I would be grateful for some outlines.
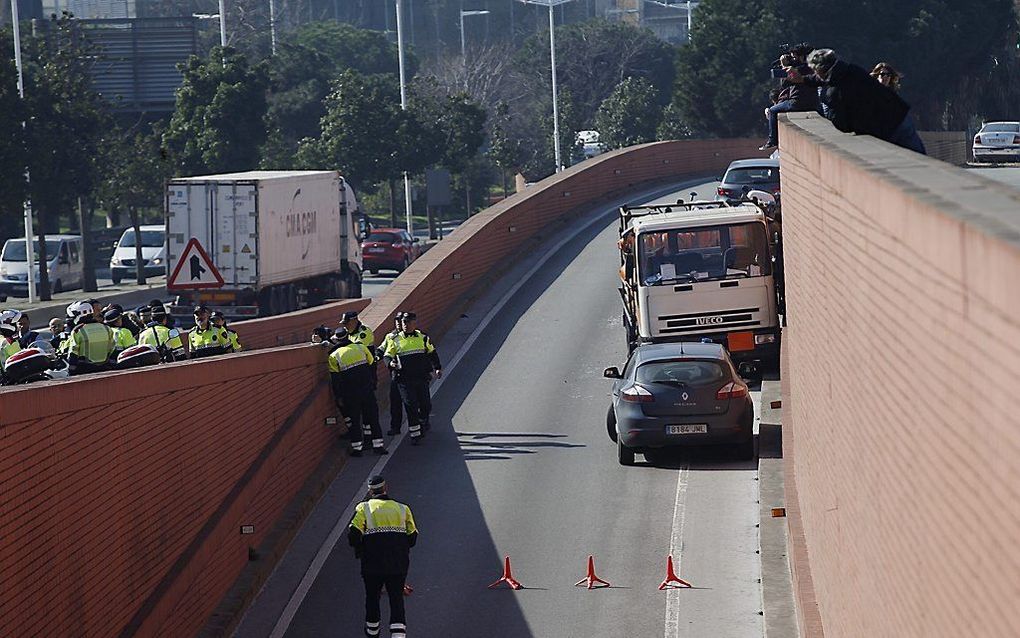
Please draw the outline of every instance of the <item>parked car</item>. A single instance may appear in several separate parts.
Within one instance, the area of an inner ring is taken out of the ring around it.
[[[740,377],[728,353],[719,343],[688,343],[641,344],[633,350],[622,372],[616,367],[606,368],[604,376],[615,380],[606,423],[609,436],[617,445],[620,465],[634,465],[635,453],[650,449],[707,444],[734,445],[741,459],[754,458],[753,422],[754,409],[748,386]]]
[[[147,277],[165,274],[166,270],[166,230],[164,225],[143,225],[139,227],[141,234],[141,244],[144,272]],[[127,228],[117,243],[110,261],[111,278],[114,284],[118,286],[122,279],[135,276],[136,245],[135,232],[133,228]]]
[[[57,293],[82,287],[84,278],[81,237],[77,235],[46,235],[47,271],[52,292]],[[24,237],[6,240],[0,255],[0,301],[5,301],[7,296],[28,296],[28,277],[27,244]],[[38,284],[39,278],[39,238],[35,237],[34,278]]]
[[[381,270],[394,270],[399,273],[406,269],[421,253],[419,239],[412,237],[406,230],[394,228],[373,228],[371,232],[362,243],[362,256],[365,270],[369,271],[373,274],[377,274]]]
[[[746,159],[732,162],[723,176],[717,189],[717,200],[734,199],[742,199],[745,187],[749,190],[762,190],[777,196],[780,192],[780,163],[778,159]]]
[[[577,145],[581,150],[584,159],[589,159],[606,151],[600,140],[600,135],[598,131],[590,130],[585,130],[577,132],[576,139]]]
[[[1016,161],[1020,161],[1020,122],[991,122],[983,125],[973,140],[973,154],[975,162]]]

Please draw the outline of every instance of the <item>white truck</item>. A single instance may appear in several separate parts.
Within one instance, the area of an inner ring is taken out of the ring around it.
[[[780,327],[776,277],[779,266],[774,260],[779,234],[773,219],[765,214],[770,210],[753,202],[680,202],[670,205],[623,207],[620,212],[621,293],[628,344],[631,349],[642,343],[709,340],[726,346],[735,360],[756,367],[764,363],[775,366],[778,362]]]
[[[232,319],[245,319],[279,314],[322,303],[329,298],[360,298],[362,275],[361,239],[366,226],[352,188],[337,171],[253,171],[249,172],[172,179],[168,182],[165,203],[167,242],[167,290],[177,295],[170,312],[179,317],[190,316],[195,305],[206,305]]]

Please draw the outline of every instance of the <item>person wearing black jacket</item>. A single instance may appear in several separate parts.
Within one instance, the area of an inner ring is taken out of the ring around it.
[[[895,92],[879,83],[863,68],[840,59],[831,49],[817,49],[808,56],[808,64],[824,85],[821,98],[826,115],[840,131],[872,136],[922,154],[927,154],[909,113],[911,107]]]
[[[442,366],[435,346],[427,335],[416,329],[416,315],[412,312],[404,312],[401,332],[387,343],[384,353],[384,359],[388,368],[393,371],[408,419],[408,429],[412,445],[419,444],[423,435],[429,428],[429,408],[431,404],[429,396],[429,384],[434,376],[438,378],[442,376]]]
[[[768,140],[758,150],[766,150],[774,148],[778,145],[778,114],[786,112],[805,112],[816,111],[818,107],[818,89],[805,79],[813,73],[806,64],[798,64],[796,59],[791,55],[784,55],[780,60],[788,76],[782,80],[780,96],[777,102],[765,110],[769,128]]]

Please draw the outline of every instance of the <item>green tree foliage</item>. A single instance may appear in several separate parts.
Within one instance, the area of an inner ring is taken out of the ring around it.
[[[599,132],[601,143],[609,150],[654,141],[662,110],[658,104],[658,94],[654,86],[648,81],[642,78],[631,77],[622,81],[610,95],[604,100],[595,117],[596,128]]]
[[[0,60],[0,129],[3,133],[0,137],[0,238],[20,234],[22,205],[25,191],[24,173],[26,157],[22,127],[24,112],[18,95],[16,70],[12,56],[4,55]],[[9,30],[0,30],[0,49],[6,52],[11,50],[13,40]]]
[[[464,93],[446,94],[432,78],[424,78],[415,83],[410,106],[413,115],[429,132],[439,153],[437,162],[455,173],[463,172],[485,142],[485,126],[487,115],[484,109],[472,101]],[[421,148],[409,148],[412,154],[421,152]]]
[[[663,110],[661,121],[656,133],[657,140],[674,140],[690,138],[693,136],[692,132],[684,121],[682,113],[675,103],[671,103]]]
[[[518,170],[522,162],[523,145],[521,140],[513,135],[513,118],[509,105],[502,101],[496,104],[495,112],[490,120],[489,147],[486,154],[489,158],[500,170],[502,187],[505,197],[508,193],[507,173]]]
[[[183,82],[177,94],[177,103],[163,139],[179,174],[190,175],[248,170],[257,166],[260,148],[266,139],[266,127],[268,74],[264,63],[250,65],[244,57],[230,49],[223,50],[217,47],[212,50],[207,60],[194,56],[181,66]]]
[[[620,82],[629,77],[643,77],[655,87],[661,100],[660,108],[668,102],[670,88],[673,82],[675,48],[657,38],[651,31],[620,22],[612,22],[602,19],[596,19],[556,28],[556,53],[558,80],[561,87],[569,90],[582,127],[591,123],[598,108]],[[549,46],[548,31],[531,36],[524,44],[515,59],[518,70],[529,78],[534,91],[546,95],[551,89]]]

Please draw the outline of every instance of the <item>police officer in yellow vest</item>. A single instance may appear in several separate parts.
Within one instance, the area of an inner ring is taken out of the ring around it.
[[[229,344],[227,352],[241,352],[243,348],[239,340],[238,333],[230,328],[227,324],[226,319],[222,312],[218,311],[213,311],[210,316],[211,323],[216,327],[223,330],[225,337]]]
[[[389,397],[390,425],[387,435],[394,436],[400,434],[403,417],[403,402],[396,379],[396,372],[390,369]],[[394,329],[385,336],[383,341],[377,349],[376,354],[379,359],[383,358],[387,349],[392,341],[399,335],[403,325],[403,311],[396,311],[394,318]]]
[[[373,331],[367,326],[360,322],[358,311],[349,311],[342,314],[340,323],[346,330],[352,342],[360,343],[371,350],[375,348]]]
[[[147,324],[145,329],[138,335],[138,344],[154,346],[160,353],[163,361],[171,361],[182,360],[186,358],[183,341],[178,330],[167,327],[169,317],[161,303],[159,306],[151,307],[151,321]]]
[[[5,367],[7,359],[21,350],[20,345],[16,337],[18,332],[17,321],[19,313],[17,311],[5,310],[0,313],[0,372]]]
[[[343,327],[336,329],[335,338],[338,347],[328,355],[328,367],[332,387],[337,406],[348,422],[348,436],[351,443],[351,456],[361,456],[365,437],[370,436],[373,450],[378,455],[388,454],[379,423],[378,407],[375,394],[376,382],[375,359],[370,350],[362,344],[353,342]]]
[[[412,445],[417,445],[428,428],[430,399],[429,394],[429,387],[433,374],[437,377],[442,377],[442,366],[437,352],[431,340],[427,335],[416,329],[416,315],[412,312],[404,312],[402,330],[390,343],[385,352],[385,360],[389,368],[395,371],[397,384],[408,416],[409,430]]]
[[[190,355],[192,359],[224,354],[229,351],[230,345],[228,338],[224,330],[211,324],[210,319],[210,311],[204,304],[194,308],[195,327],[188,334]]]
[[[384,477],[376,475],[368,480],[369,494],[365,501],[358,504],[348,530],[348,540],[361,562],[361,571],[366,593],[366,609],[365,636],[380,636],[381,615],[380,602],[382,590],[385,586],[390,606],[390,636],[394,638],[406,638],[406,621],[404,605],[404,588],[409,565],[410,548],[415,545],[418,533],[410,507],[389,498]]]
[[[122,310],[118,307],[112,306],[108,306],[103,312],[104,323],[114,332],[114,352],[111,360],[116,361],[118,355],[124,350],[135,345],[137,343],[135,338],[129,329],[123,326],[123,315]]]
[[[115,348],[115,336],[112,329],[96,320],[93,306],[89,302],[79,301],[68,306],[67,315],[75,317],[75,326],[69,335],[68,362],[70,375],[84,374],[108,370],[111,366],[111,361]]]

